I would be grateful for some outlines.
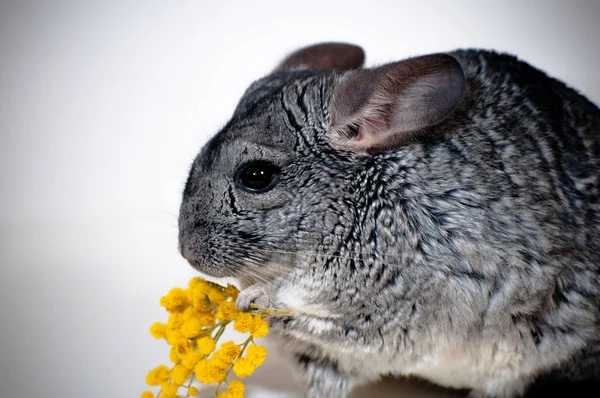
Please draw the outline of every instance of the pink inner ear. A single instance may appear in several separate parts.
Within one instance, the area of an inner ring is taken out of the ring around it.
[[[435,54],[386,65],[372,70],[363,70],[350,72],[341,78],[333,94],[331,117],[331,133],[340,137],[333,139],[343,146],[359,149],[368,150],[402,145],[414,137],[416,133],[426,133],[426,129],[445,120],[461,103],[466,91],[464,74],[457,60],[447,54]]]
[[[276,69],[277,70],[305,69],[318,70],[351,69],[359,68],[363,65],[365,57],[364,51],[359,47],[354,45],[343,43],[323,43],[303,48],[286,57]]]

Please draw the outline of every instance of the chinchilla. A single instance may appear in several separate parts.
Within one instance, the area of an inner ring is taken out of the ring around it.
[[[217,277],[238,277],[246,286],[236,304],[245,310],[251,302],[294,310],[294,316],[271,319],[272,334],[280,337],[296,359],[309,397],[346,397],[355,386],[389,375],[411,375],[447,387],[470,390],[472,396],[507,397],[523,396],[537,380],[585,381],[600,378],[600,109],[577,92],[511,55],[479,50],[463,50],[417,57],[372,68],[363,68],[364,54],[360,47],[341,43],[325,43],[303,48],[288,56],[273,72],[250,85],[226,126],[205,145],[193,163],[183,195],[179,221],[181,254],[199,271]]]

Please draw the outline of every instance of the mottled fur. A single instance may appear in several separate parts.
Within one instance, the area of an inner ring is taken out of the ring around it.
[[[409,140],[386,150],[364,151],[340,148],[331,130],[331,102],[334,89],[350,71],[279,70],[250,85],[228,124],[208,143],[195,160],[186,186],[180,216],[180,242],[182,254],[202,272],[217,276],[237,276],[249,284],[261,283],[269,289],[277,306],[294,309],[296,316],[273,320],[273,330],[296,356],[307,382],[308,396],[344,397],[353,386],[388,374],[419,376],[445,386],[472,389],[472,395],[509,397],[521,395],[540,376],[572,380],[600,378],[600,110],[576,92],[512,56],[484,51],[467,50],[450,53],[461,63],[466,79],[466,97],[445,121],[412,135]],[[277,187],[263,194],[249,193],[237,188],[233,177],[241,164],[255,159],[268,160],[283,168]]]

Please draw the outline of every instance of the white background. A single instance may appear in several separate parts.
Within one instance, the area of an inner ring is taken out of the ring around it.
[[[202,144],[226,122],[241,94],[251,81],[270,71],[284,55],[302,45],[331,40],[354,42],[366,48],[368,65],[459,47],[481,47],[513,52],[587,95],[596,104],[600,103],[600,1],[513,1],[493,2],[411,1],[291,1],[185,1],[167,0],[75,2],[14,0],[0,3],[0,298],[0,397],[134,397],[144,390],[145,371],[167,359],[167,346],[148,335],[149,324],[166,318],[157,300],[172,287],[185,284],[194,273],[177,252],[177,212],[188,166]],[[290,390],[286,368],[279,368],[277,351],[271,350],[269,364],[259,371],[254,383]]]

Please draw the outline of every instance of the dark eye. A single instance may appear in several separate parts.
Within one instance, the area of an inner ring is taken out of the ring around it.
[[[238,184],[247,191],[252,192],[259,193],[267,191],[273,187],[277,183],[279,176],[280,168],[271,163],[263,161],[256,161],[244,165],[238,170],[236,179]]]

